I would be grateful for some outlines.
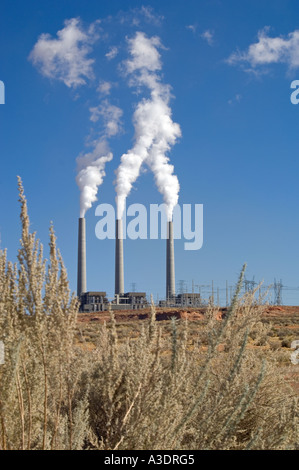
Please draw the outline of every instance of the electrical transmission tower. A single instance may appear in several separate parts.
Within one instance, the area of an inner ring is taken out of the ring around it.
[[[179,280],[178,283],[178,288],[179,294],[185,294],[183,293],[187,292],[187,290],[186,281],[184,280]]]
[[[283,286],[282,281],[281,279],[280,282],[277,282],[275,278],[274,281],[274,287],[273,285],[274,291],[274,305],[278,305],[278,306],[282,305],[282,290]]]
[[[245,278],[244,282],[245,288],[245,292],[252,292],[254,289],[256,284],[257,284],[254,280],[254,276],[252,280],[248,280]]]

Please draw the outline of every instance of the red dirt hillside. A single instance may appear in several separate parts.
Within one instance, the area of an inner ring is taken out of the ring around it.
[[[187,318],[191,321],[198,321],[203,320],[206,309],[205,307],[201,308],[160,308],[156,308],[156,315],[157,321],[162,321],[169,320],[173,317],[180,319],[185,319]],[[149,318],[150,309],[148,308],[141,310],[119,310],[114,311],[115,318],[117,323],[130,322],[138,320],[143,320]],[[295,315],[299,315],[299,306],[266,306],[263,314],[266,317],[281,317]],[[104,312],[82,313],[78,314],[78,323],[99,322],[110,321],[109,311]],[[220,320],[227,310],[227,308],[222,307],[217,313],[217,318]]]

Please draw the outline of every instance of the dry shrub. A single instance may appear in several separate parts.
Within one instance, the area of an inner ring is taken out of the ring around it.
[[[188,322],[172,321],[172,336],[162,338],[161,331],[155,322],[155,311],[152,305],[152,316],[147,326],[143,326],[138,341],[118,344],[114,320],[110,329],[103,325],[97,349],[93,353],[94,366],[91,381],[90,407],[91,411],[91,426],[98,439],[99,448],[108,449],[271,449],[296,448],[298,437],[296,401],[276,363],[276,358],[270,355],[266,363],[264,356],[258,349],[246,348],[248,335],[260,322],[261,308],[254,303],[254,293],[238,301],[244,270],[240,277],[233,303],[225,319],[219,323],[211,306],[207,314],[206,336],[210,337],[208,351],[202,350],[201,344],[191,350],[188,346]],[[169,355],[160,354],[166,349],[170,351]]]
[[[212,306],[207,310],[203,335],[204,345],[193,341],[188,321],[171,319],[171,334],[163,334],[160,325],[155,320],[155,309],[153,304],[150,318],[135,325],[140,330],[134,339],[119,342],[113,312],[110,323],[99,328],[95,349],[86,351],[76,339],[77,299],[70,294],[65,267],[56,246],[54,231],[50,228],[50,256],[47,264],[43,257],[42,246],[30,232],[26,201],[20,179],[19,188],[21,207],[22,237],[17,266],[7,262],[5,251],[0,253],[0,338],[5,344],[5,364],[0,367],[0,449],[168,449],[296,449],[298,445],[298,414],[296,400],[286,381],[277,361],[277,352],[256,347],[246,347],[249,334],[256,344],[265,342],[266,331],[261,322],[261,310],[254,300],[254,292],[239,300],[245,267],[242,271],[231,306],[224,319],[218,321]]]
[[[24,195],[21,181],[19,178],[19,191],[21,207],[22,237],[18,257],[18,266],[7,262],[5,252],[0,253],[0,338],[5,344],[5,364],[0,367],[0,445],[2,449],[53,449],[82,448],[85,436],[82,435],[86,421],[82,415],[87,412],[86,398],[82,394],[78,400],[76,394],[81,373],[81,357],[77,354],[74,345],[74,337],[78,307],[76,298],[70,295],[66,271],[60,254],[57,250],[53,227],[50,228],[50,257],[48,266],[43,258],[43,248],[34,234],[30,234],[26,200]]]

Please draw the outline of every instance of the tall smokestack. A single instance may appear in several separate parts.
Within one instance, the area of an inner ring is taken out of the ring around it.
[[[116,219],[116,234],[115,257],[115,294],[119,295],[124,294],[124,271],[123,248],[123,227],[121,219]]]
[[[167,242],[166,265],[166,300],[172,300],[175,296],[175,272],[174,253],[174,249],[173,226],[173,222],[169,220],[167,227]]]
[[[86,292],[86,227],[85,218],[81,217],[83,218],[79,218],[78,242],[78,262],[77,285],[77,292],[78,298],[82,293]]]

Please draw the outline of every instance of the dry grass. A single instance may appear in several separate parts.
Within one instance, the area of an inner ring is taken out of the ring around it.
[[[66,272],[61,256],[57,250],[54,232],[50,227],[50,255],[48,263],[44,260],[42,246],[30,232],[26,201],[20,180],[19,189],[21,208],[22,236],[17,266],[7,262],[5,251],[0,253],[0,338],[5,344],[5,364],[0,367],[0,449],[162,449],[298,449],[298,408],[294,390],[285,378],[279,357],[280,351],[269,348],[268,337],[272,327],[261,322],[261,309],[255,304],[253,294],[239,300],[244,273],[243,269],[236,287],[236,291],[232,304],[223,320],[219,322],[212,307],[207,310],[202,327],[195,332],[195,323],[174,319],[165,324],[156,321],[156,313],[153,305],[149,319],[134,324],[135,332],[131,327],[117,326],[112,311],[109,323],[91,327],[84,325],[77,329],[77,299],[70,295]],[[255,346],[266,341],[266,346]]]

